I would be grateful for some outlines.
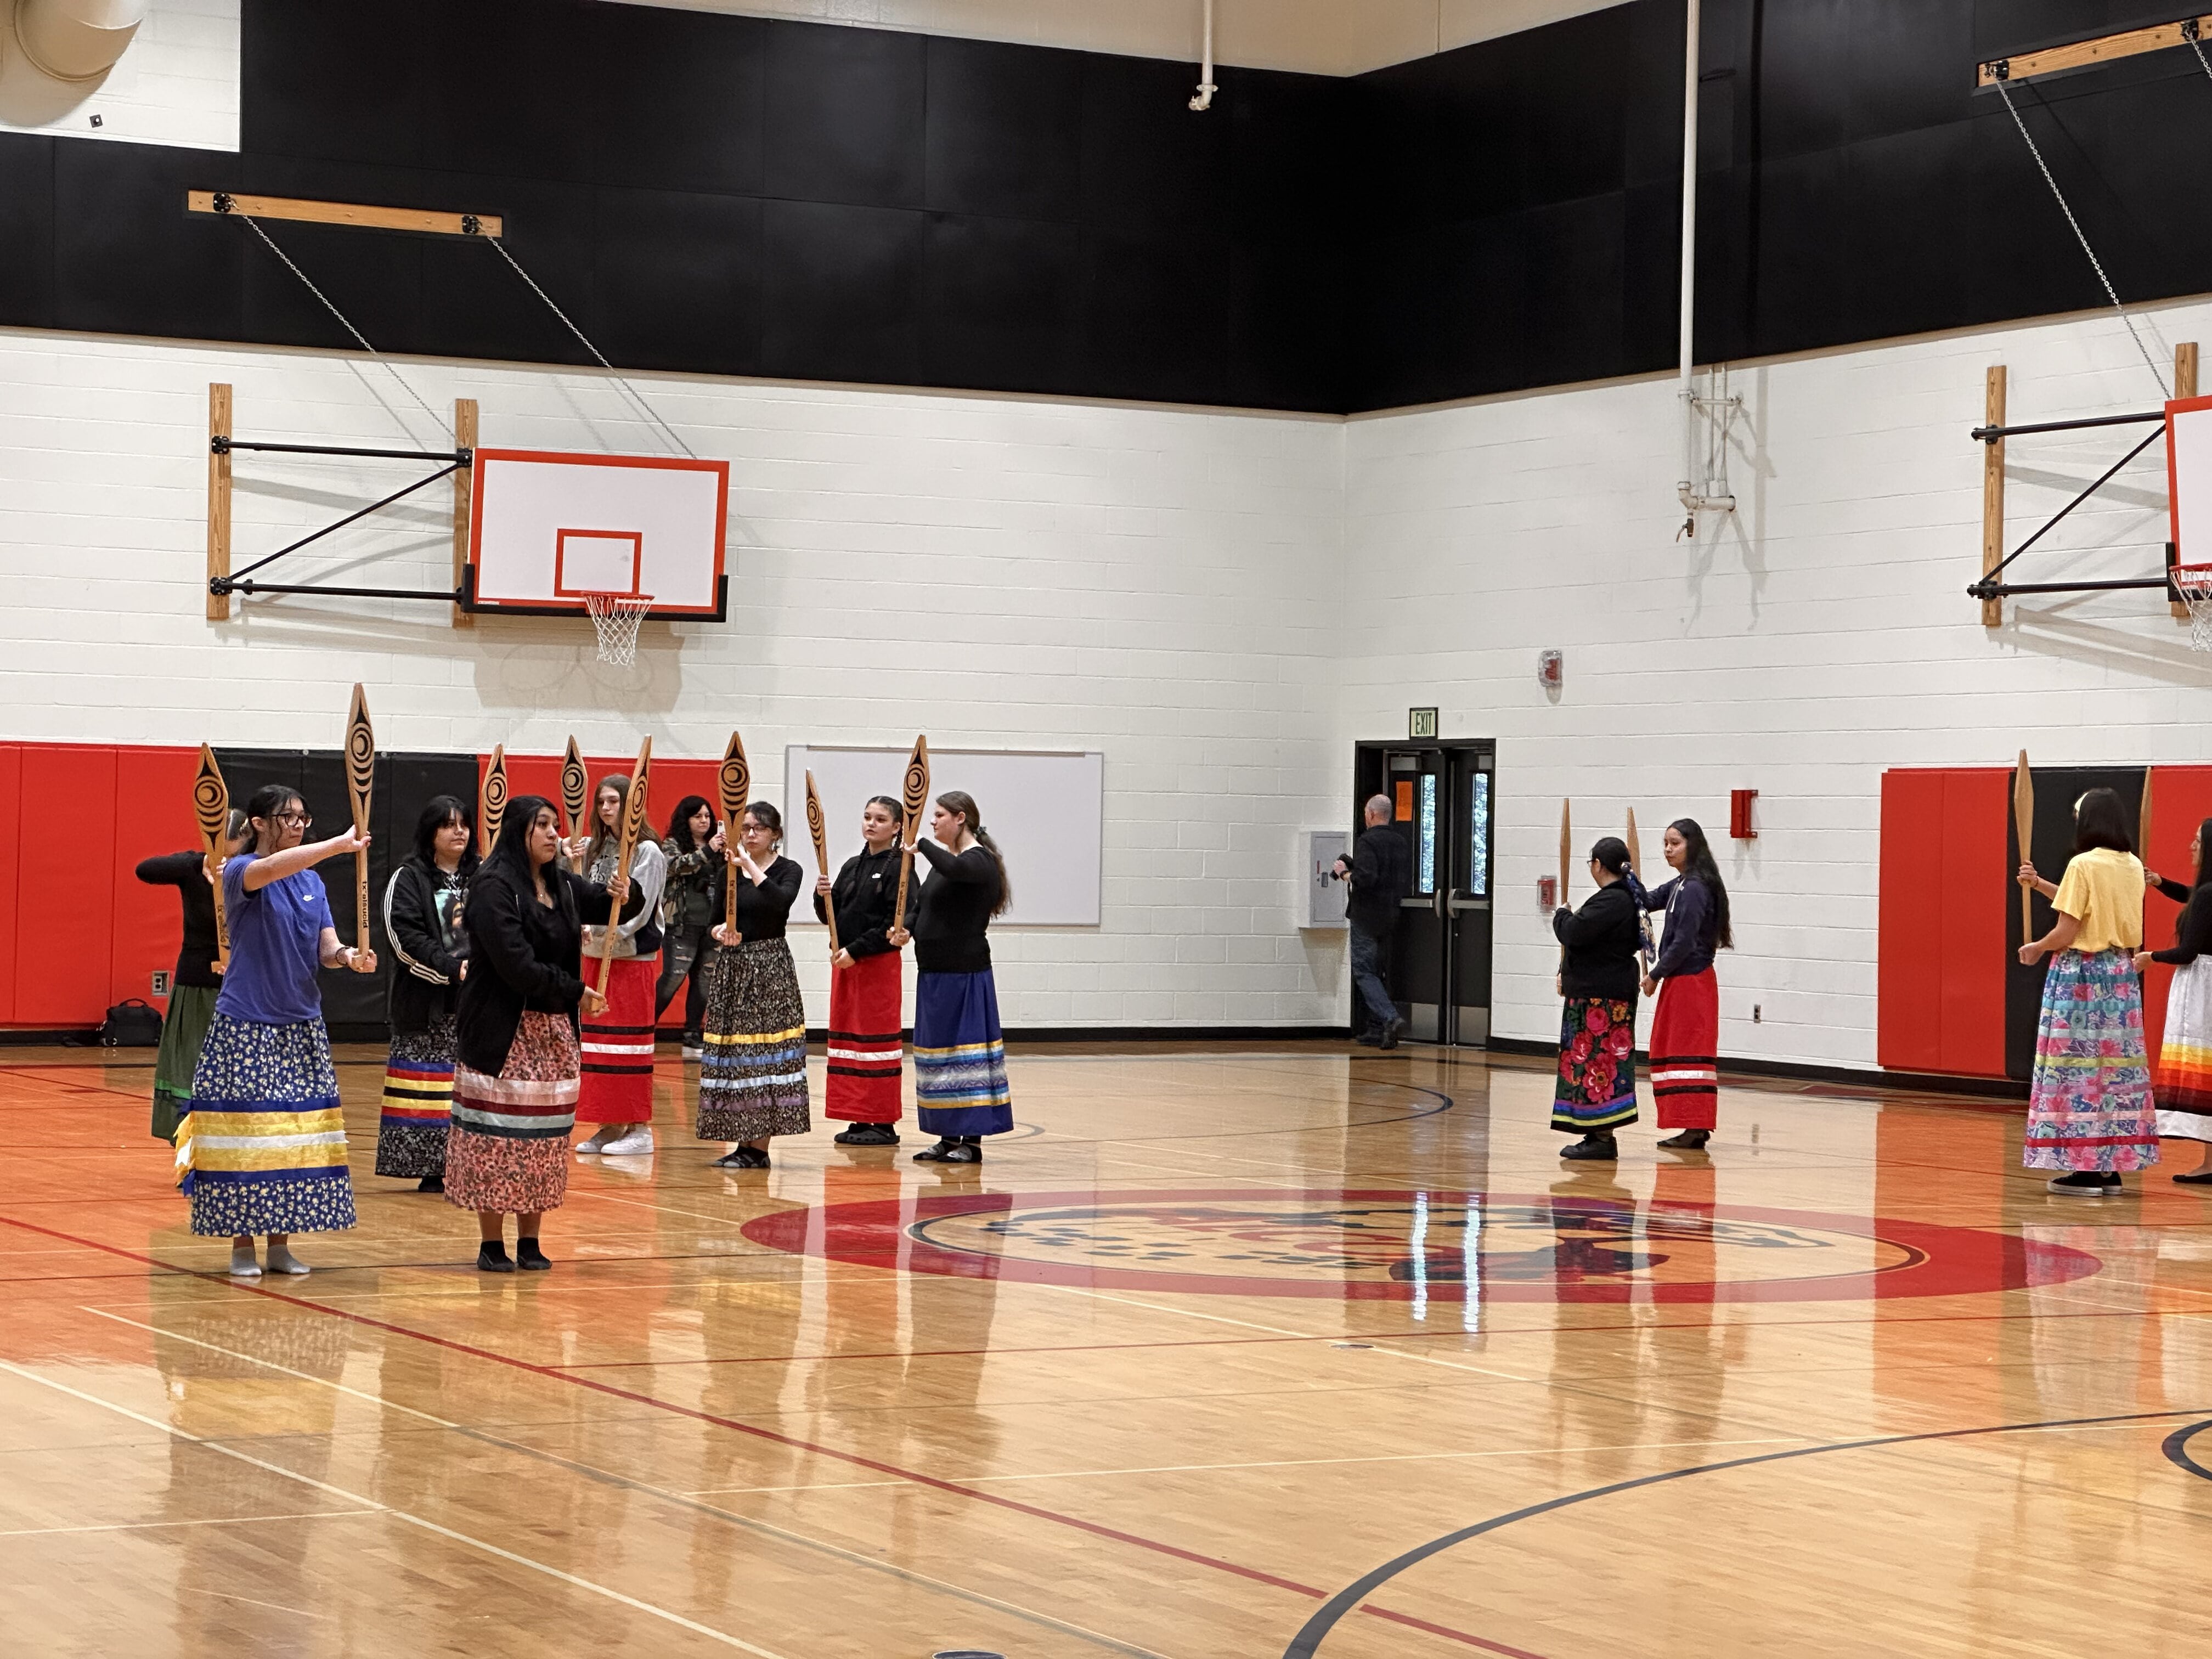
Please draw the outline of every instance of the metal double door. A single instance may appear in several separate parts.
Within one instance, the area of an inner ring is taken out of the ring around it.
[[[1407,840],[1412,890],[1401,904],[1399,925],[1390,943],[1389,984],[1414,1041],[1475,1046],[1486,1044],[1491,1022],[1492,922],[1492,835],[1495,744],[1484,739],[1439,744],[1361,744],[1356,764],[1365,797],[1379,791],[1393,799],[1395,828]]]

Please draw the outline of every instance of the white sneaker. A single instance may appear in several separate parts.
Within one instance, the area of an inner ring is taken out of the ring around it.
[[[606,1142],[599,1150],[608,1156],[650,1155],[655,1148],[650,1128],[641,1127],[618,1139]]]
[[[577,1156],[589,1156],[603,1154],[607,1149],[608,1133],[602,1128],[575,1146]]]

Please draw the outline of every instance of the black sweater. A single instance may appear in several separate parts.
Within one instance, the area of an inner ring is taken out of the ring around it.
[[[1002,887],[998,860],[979,843],[957,857],[934,842],[918,842],[917,851],[933,867],[930,878],[923,882],[912,928],[917,970],[927,973],[977,973],[992,967],[986,933]]]
[[[1632,1000],[1639,988],[1640,913],[1624,881],[1601,887],[1577,912],[1562,906],[1554,915],[1554,933],[1566,948],[1561,975],[1564,995]]]
[[[456,1054],[461,1064],[491,1077],[502,1070],[525,1011],[568,1014],[573,1025],[585,987],[580,961],[583,923],[605,924],[611,906],[608,890],[574,875],[556,863],[544,872],[552,905],[539,902],[527,876],[518,881],[507,866],[495,862],[483,866],[471,883],[465,915],[471,972],[463,984],[456,1015]]]
[[[2161,878],[2156,884],[2161,895],[2183,903],[2185,908],[2177,921],[2176,945],[2172,949],[2152,952],[2154,961],[2172,965],[2185,965],[2202,956],[2212,956],[2212,888],[2191,889],[2179,883]]]
[[[785,938],[788,915],[804,884],[803,867],[787,857],[777,856],[764,870],[765,879],[757,884],[736,865],[726,863],[713,890],[713,921],[719,926],[726,914],[725,882],[737,884],[736,928],[744,943]]]
[[[1358,836],[1352,862],[1347,914],[1349,921],[1373,938],[1389,938],[1399,923],[1401,901],[1411,892],[1411,860],[1405,836],[1392,824],[1366,828]]]
[[[384,896],[384,926],[398,960],[390,982],[388,1018],[394,1034],[421,1033],[437,1018],[450,1016],[456,1008],[467,943],[462,931],[461,899],[467,888],[469,870],[453,872],[411,856],[393,872]]]
[[[846,862],[831,884],[839,945],[856,960],[892,951],[887,935],[896,904],[901,854],[896,843],[880,853],[864,852]],[[906,923],[910,931],[914,927],[922,881],[908,880]],[[813,900],[816,919],[827,921],[828,906],[817,890]]]
[[[136,878],[149,884],[177,886],[180,891],[183,913],[183,939],[174,971],[175,986],[219,988],[222,979],[212,968],[217,944],[213,892],[206,876],[203,854],[197,850],[149,858],[136,866]]]

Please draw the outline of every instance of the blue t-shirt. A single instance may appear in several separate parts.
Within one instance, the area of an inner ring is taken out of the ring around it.
[[[313,869],[300,871],[250,891],[244,887],[244,874],[255,856],[251,852],[227,859],[222,873],[225,912],[231,951],[216,1007],[232,1018],[270,1024],[289,1024],[320,1018],[322,1009],[318,978],[320,932],[333,925],[324,883]]]

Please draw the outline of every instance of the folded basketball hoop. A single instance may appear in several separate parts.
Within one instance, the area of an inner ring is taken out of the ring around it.
[[[2169,568],[2168,577],[2173,589],[2190,611],[2191,622],[2190,641],[2192,650],[2212,653],[2212,563],[2179,564]]]
[[[587,591],[582,596],[585,606],[593,623],[597,635],[599,661],[616,665],[631,665],[635,662],[635,647],[640,624],[653,605],[653,595]]]

